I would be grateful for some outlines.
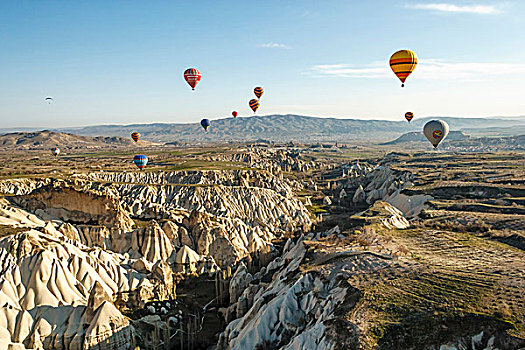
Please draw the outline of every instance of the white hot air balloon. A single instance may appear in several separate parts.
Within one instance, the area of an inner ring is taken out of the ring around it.
[[[445,139],[449,132],[449,128],[448,124],[444,121],[440,120],[431,120],[425,124],[423,131],[426,137],[435,148],[439,145],[441,141]]]

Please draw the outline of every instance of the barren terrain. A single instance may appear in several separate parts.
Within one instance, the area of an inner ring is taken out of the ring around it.
[[[512,349],[525,348],[525,242],[525,159],[520,151],[487,153],[434,151],[387,153],[384,147],[355,145],[221,144],[198,147],[153,146],[140,144],[68,148],[56,158],[47,150],[6,145],[0,159],[4,165],[0,172],[0,269],[0,293],[3,303],[0,313],[0,348],[92,348],[125,349],[136,346],[146,349]],[[150,161],[144,172],[136,169],[131,160],[136,153],[147,154]]]

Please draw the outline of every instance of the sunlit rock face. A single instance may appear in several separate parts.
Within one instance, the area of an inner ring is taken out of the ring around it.
[[[120,310],[143,308],[148,300],[166,300],[175,297],[175,280],[182,275],[209,273],[232,266],[247,256],[256,257],[270,253],[273,239],[285,233],[310,230],[312,221],[306,207],[292,195],[301,185],[270,173],[253,171],[216,172],[160,173],[94,173],[65,180],[36,180],[1,182],[0,190],[13,195],[0,202],[0,223],[21,230],[0,239],[0,267],[4,273],[0,277],[0,294],[3,305],[1,323],[9,332],[0,334],[0,343],[14,348],[78,348],[123,349],[133,342],[133,327]],[[241,301],[234,312],[240,315],[246,312],[254,297],[246,292],[247,280],[232,285],[232,291]],[[238,272],[236,279],[251,275]]]
[[[49,222],[44,226],[0,239],[0,298],[2,302],[0,310],[0,324],[4,331],[0,335],[0,343],[12,348],[28,349],[45,348],[68,349],[72,348],[113,349],[127,349],[133,341],[132,332],[128,321],[113,304],[119,295],[143,288],[154,289],[160,279],[169,280],[165,276],[145,275],[131,269],[126,258],[118,254],[104,251],[99,248],[90,248],[64,235]],[[162,267],[155,269],[155,274],[161,274]]]
[[[334,349],[335,344],[325,333],[324,323],[332,318],[337,307],[344,301],[347,291],[345,287],[340,286],[336,279],[327,280],[312,273],[301,274],[299,268],[306,254],[306,250],[301,240],[294,244],[288,241],[285,254],[268,265],[264,273],[274,273],[270,283],[250,283],[253,277],[241,265],[236,271],[230,285],[230,294],[232,305],[227,312],[238,317],[230,322],[227,328],[221,335],[219,340],[218,349],[235,349],[254,348],[272,345],[277,348],[296,349],[302,349],[314,345],[316,349]]]
[[[413,175],[408,172],[397,172],[392,170],[388,164],[384,164],[373,166],[369,164],[356,162],[355,163],[342,166],[343,180],[341,180],[341,187],[350,193],[354,193],[352,199],[353,203],[364,203],[371,204],[375,201],[391,195],[395,192],[412,185]]]
[[[265,172],[251,171],[197,171],[193,172],[155,173],[92,173],[88,175],[76,175],[72,181],[53,181],[46,185],[24,185],[35,190],[25,194],[12,197],[11,201],[47,220],[63,220],[71,226],[62,226],[61,231],[88,246],[97,246],[138,259],[143,258],[152,263],[160,261],[174,261],[178,249],[185,245],[204,257],[210,257],[212,265],[227,266],[251,254],[267,254],[272,240],[286,232],[309,229],[313,222],[304,204],[292,196],[293,190],[299,184]],[[145,227],[137,227],[131,218],[150,221],[156,220],[163,225],[151,222]]]
[[[143,257],[152,262],[174,255],[184,244],[202,256],[208,256],[220,266],[227,266],[250,254],[265,254],[269,249],[271,240],[286,232],[292,232],[300,229],[306,231],[312,226],[311,218],[305,206],[291,195],[296,184],[287,180],[282,180],[271,174],[252,171],[203,171],[197,172],[163,173],[95,173],[76,177],[75,187],[88,193],[95,193],[118,199],[123,209],[132,217],[144,220],[158,220],[163,222],[160,228],[135,229],[129,232],[117,228],[82,225],[79,229],[82,241],[87,245],[95,244],[120,253],[128,253],[134,258]],[[153,244],[139,244],[143,250],[135,245],[153,234],[154,238],[148,240]],[[115,181],[114,183],[91,182],[92,180]],[[154,253],[146,252],[151,249]]]
[[[339,186],[341,189],[339,193],[340,200],[346,198],[348,194],[351,194],[350,201],[354,206],[372,205],[379,200],[383,200],[400,211],[402,215],[408,218],[412,218],[418,215],[423,209],[427,208],[426,203],[434,198],[427,195],[407,195],[402,193],[403,190],[413,186],[414,176],[412,173],[405,171],[394,171],[388,163],[388,156],[380,165],[372,165],[365,163],[358,162],[347,164],[341,166],[342,178],[339,182]],[[344,191],[345,196],[341,198],[342,191]]]
[[[105,182],[158,185],[216,185],[232,187],[255,187],[271,189],[277,192],[290,194],[290,190],[301,187],[298,182],[265,172],[250,170],[232,170],[226,171],[216,170],[202,171],[159,172],[98,172],[87,174],[80,174],[73,176],[77,179],[81,179],[93,182]]]
[[[254,148],[242,153],[210,155],[205,158],[214,161],[222,161],[241,162],[249,164],[250,167],[268,170],[273,172],[275,174],[279,174],[283,171],[300,171],[305,172],[313,169],[317,169],[327,166],[326,162],[318,160],[314,161],[306,157],[297,150],[269,149]]]
[[[46,219],[59,219],[63,221],[77,223],[83,223],[109,227],[113,227],[125,230],[131,230],[133,223],[127,212],[122,208],[118,199],[111,196],[98,194],[93,192],[89,192],[79,191],[61,182],[55,182],[51,184],[37,189],[26,195],[12,197],[12,201],[30,211]]]
[[[24,195],[30,193],[36,189],[40,187],[45,186],[51,183],[51,179],[45,178],[41,179],[8,179],[0,181],[0,194],[17,195]]]

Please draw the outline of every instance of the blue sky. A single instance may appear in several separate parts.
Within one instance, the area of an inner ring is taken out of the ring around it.
[[[205,117],[212,119],[227,117],[234,109],[242,116],[251,115],[247,100],[253,98],[253,87],[260,85],[265,89],[258,114],[294,114],[346,118],[402,120],[405,111],[412,110],[418,116],[454,115],[465,116],[525,115],[525,1],[373,1],[320,1],[316,0],[278,1],[93,1],[0,1],[0,118],[4,127],[30,126],[61,127],[101,124],[122,124],[156,122],[193,122]],[[403,90],[388,66],[388,59],[393,52],[405,48],[416,51],[420,62]],[[204,77],[193,93],[184,81],[181,74],[187,67],[197,67]],[[56,102],[49,106],[43,101],[46,96],[52,96]]]

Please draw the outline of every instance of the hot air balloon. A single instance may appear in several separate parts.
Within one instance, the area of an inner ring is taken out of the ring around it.
[[[60,154],[60,149],[57,147],[55,147],[51,149],[53,155],[56,157]]]
[[[407,78],[412,72],[416,68],[417,62],[417,57],[415,53],[409,50],[401,50],[396,52],[391,56],[390,61],[390,66],[392,70],[400,80],[402,83],[401,87],[404,87],[404,83]]]
[[[184,77],[186,81],[192,88],[194,91],[197,84],[201,79],[201,74],[198,69],[192,68],[188,68],[184,73]]]
[[[253,111],[255,113],[259,107],[260,103],[259,105],[259,100],[255,99],[251,99],[249,102],[249,105],[250,107]]]
[[[236,118],[238,114],[238,112],[237,111],[233,111],[232,114],[233,117]]]
[[[412,112],[406,112],[405,115],[406,120],[410,123],[414,116]]]
[[[148,158],[144,155],[135,155],[133,161],[136,166],[141,170],[146,166],[148,162]]]
[[[201,126],[205,129],[203,130],[207,131],[211,124],[209,120],[207,119],[202,119],[201,122]]]
[[[448,124],[444,121],[440,120],[431,120],[425,124],[423,131],[426,137],[435,148],[439,145],[442,140],[447,136],[449,132],[449,128]]]
[[[131,134],[131,138],[134,140],[132,141],[138,142],[141,136],[141,134],[137,132],[134,132]]]
[[[258,99],[260,99],[264,92],[263,88],[261,87],[255,87],[254,89],[254,93]]]
[[[50,104],[55,100],[51,97],[46,97],[45,100],[48,104]]]

